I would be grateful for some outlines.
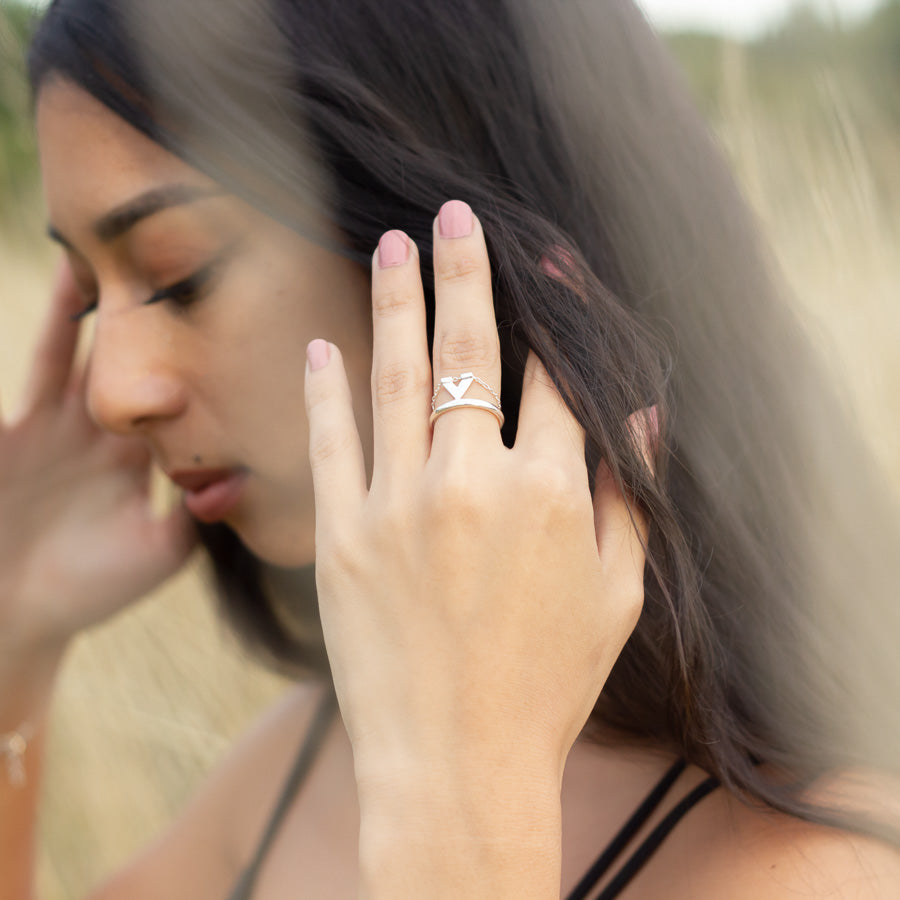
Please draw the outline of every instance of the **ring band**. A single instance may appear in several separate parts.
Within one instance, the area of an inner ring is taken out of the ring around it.
[[[466,407],[486,410],[492,413],[497,419],[502,429],[506,417],[502,414],[500,397],[486,382],[471,372],[467,372],[460,375],[443,377],[434,392],[431,403],[432,413],[428,424],[432,425],[439,416],[452,410]],[[464,398],[465,393],[473,383],[477,383],[490,393],[494,403],[473,398]],[[435,401],[443,388],[452,396],[452,400],[435,408]]]
[[[435,402],[441,390],[446,389],[454,399],[461,399],[472,384],[477,383],[490,393],[497,408],[501,408],[501,401],[496,392],[483,380],[470,372],[455,376],[444,376],[433,393],[431,404],[433,412],[435,408]]]
[[[445,413],[460,408],[467,407],[485,410],[492,413],[498,420],[500,427],[503,426],[505,419],[504,415],[500,408],[489,402],[472,398],[473,399],[456,399],[442,405],[434,409],[430,417],[429,424],[433,425],[436,419]]]

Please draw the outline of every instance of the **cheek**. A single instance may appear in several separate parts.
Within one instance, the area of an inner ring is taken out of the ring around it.
[[[286,477],[288,463],[295,473],[305,473],[309,466],[297,464],[306,460],[308,432],[304,403],[305,349],[310,340],[321,336],[341,346],[354,400],[363,445],[369,445],[371,410],[368,387],[371,364],[371,324],[368,273],[355,264],[293,236],[290,240],[280,239],[261,241],[241,258],[234,260],[197,325],[205,345],[201,355],[209,361],[202,376],[209,391],[216,395],[215,405],[229,422],[222,426],[240,430],[240,443],[255,459],[261,454]]]

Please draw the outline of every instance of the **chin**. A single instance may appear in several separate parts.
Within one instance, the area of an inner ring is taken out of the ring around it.
[[[263,562],[276,566],[287,568],[298,568],[312,564],[315,559],[314,525],[301,523],[296,520],[285,519],[275,520],[271,519],[264,523],[244,521],[231,523],[232,527],[246,547]]]

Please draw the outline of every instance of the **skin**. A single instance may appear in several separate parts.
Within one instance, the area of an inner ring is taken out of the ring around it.
[[[326,336],[346,349],[355,395],[366,399],[371,349],[368,273],[341,256],[325,250],[220,189],[211,180],[130,127],[84,91],[59,80],[42,89],[37,118],[41,163],[51,226],[65,241],[65,249],[84,302],[99,298],[87,385],[87,411],[100,428],[118,435],[140,437],[164,471],[244,466],[250,470],[241,504],[226,519],[259,556],[278,565],[302,565],[314,559],[312,483],[307,457],[308,431],[303,409],[304,347],[313,337]],[[92,226],[105,215],[145,193],[175,184],[188,185],[212,195],[149,215],[111,242],[100,240]],[[165,301],[146,308],[142,303],[155,292],[192,275],[225,254],[209,288],[194,305],[182,310]],[[371,406],[362,402],[355,411],[363,434],[370,432]]]
[[[248,466],[247,491],[228,520],[261,557],[295,565],[316,557],[321,611],[342,714],[268,861],[258,900],[294,895],[301,876],[313,896],[550,898],[570,889],[671,760],[646,749],[590,747],[576,738],[641,609],[646,523],[601,469],[592,498],[583,464],[584,436],[534,356],[527,364],[516,446],[503,448],[495,419],[480,411],[453,412],[427,427],[432,384],[443,375],[471,370],[500,390],[500,370],[486,249],[478,220],[453,237],[435,221],[436,325],[431,372],[416,247],[405,256],[386,237],[373,259],[372,277],[225,195],[160,212],[109,244],[92,233],[98,219],[150,189],[177,180],[207,189],[216,186],[133,130],[75,87],[57,81],[43,88],[38,105],[38,129],[51,224],[69,246],[21,411],[0,425],[0,521],[23,521],[22,533],[0,545],[0,623],[2,684],[43,686],[46,657],[80,627],[107,616],[179,567],[193,546],[182,511],[157,522],[149,514],[145,483],[151,458],[164,468]],[[889,897],[899,884],[895,857],[868,843],[754,809],[719,790],[686,820],[628,890],[625,898]],[[312,711],[314,696],[303,686],[268,716],[206,785],[168,834],[92,896],[99,899],[221,898],[248,857]],[[214,287],[190,310],[142,305],[149,295],[207,263],[225,247],[239,246]],[[68,317],[97,294],[100,304],[86,373],[71,368],[77,331]],[[43,703],[20,689],[0,692],[0,731]],[[647,417],[631,423],[642,448],[653,442]],[[12,818],[14,835],[26,833],[27,809]],[[86,547],[94,554],[90,566],[78,566]],[[683,790],[704,776],[692,768]],[[456,203],[451,218],[469,215]]]
[[[240,503],[227,520],[262,558],[289,566],[309,561],[315,544],[322,614],[345,726],[353,748],[369,893],[396,895],[397,886],[386,882],[377,837],[397,814],[401,779],[406,827],[416,822],[423,795],[443,783],[445,804],[476,789],[476,774],[501,763],[501,745],[518,737],[522,758],[505,760],[506,779],[494,797],[477,784],[485,829],[503,828],[507,849],[470,875],[485,890],[502,887],[521,853],[536,850],[546,863],[531,889],[559,883],[560,784],[566,756],[640,611],[644,556],[625,501],[607,477],[592,499],[583,462],[584,435],[534,356],[527,367],[516,448],[503,448],[495,418],[480,411],[443,416],[430,430],[426,413],[437,378],[471,370],[500,391],[499,349],[484,236],[465,204],[449,205],[434,226],[437,306],[434,374],[425,342],[425,313],[415,247],[402,234],[387,235],[376,255],[371,288],[364,272],[257,213],[134,130],[76,87],[58,80],[42,88],[37,124],[51,232],[63,243],[82,304],[96,304],[96,319],[83,388],[85,411],[98,429],[144,447],[162,469],[240,465],[251,473]],[[176,184],[209,194],[115,229],[112,213]],[[209,265],[219,259],[212,285],[186,310],[167,302],[146,306],[147,297]],[[546,599],[558,592],[569,599],[554,635],[546,629]],[[472,685],[493,685],[479,708],[455,688],[465,670]],[[299,350],[313,337],[305,380]],[[384,690],[375,719],[366,708]],[[470,834],[467,821],[440,824]],[[535,835],[517,841],[519,822]],[[299,409],[304,380],[307,418]]]

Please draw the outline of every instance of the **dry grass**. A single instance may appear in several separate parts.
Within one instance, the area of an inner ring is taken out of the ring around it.
[[[812,74],[798,90],[798,101],[806,106],[803,125],[786,112],[775,116],[756,99],[746,71],[744,53],[739,45],[725,45],[722,62],[723,98],[715,129],[768,239],[812,337],[827,358],[831,372],[856,410],[859,423],[890,480],[900,488],[900,417],[895,400],[900,381],[900,353],[896,352],[900,330],[900,251],[900,171],[896,164],[900,150],[900,133],[872,101],[862,82],[838,81],[826,70]]]
[[[74,643],[59,682],[52,723],[42,818],[38,895],[44,900],[64,900],[81,897],[103,876],[149,841],[172,817],[253,716],[283,690],[285,682],[249,662],[215,618],[199,565],[195,565],[142,602]],[[14,250],[8,241],[0,244],[0,270],[3,274],[0,323],[0,396],[9,410],[24,381],[30,347],[44,303],[53,261],[37,251]]]
[[[41,897],[53,900],[83,896],[87,888],[162,828],[252,715],[283,689],[283,683],[245,661],[215,621],[197,570],[191,570],[134,609],[78,641],[62,675],[54,716],[43,820],[40,871]],[[893,400],[900,385],[900,308],[897,303],[900,267],[895,223],[900,222],[900,181],[890,162],[900,156],[900,136],[872,118],[864,97],[823,76],[818,83],[824,126],[817,132],[803,131],[786,119],[775,119],[755,105],[743,75],[740,52],[734,51],[723,60],[727,91],[717,131],[766,230],[815,339],[822,344],[858,410],[860,423],[895,484],[900,484],[900,426]],[[8,404],[19,388],[48,282],[49,261],[38,253],[0,248],[0,270],[3,274],[0,313],[0,387]]]

